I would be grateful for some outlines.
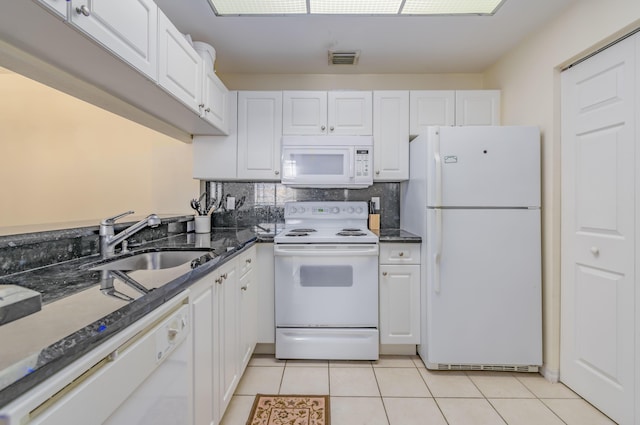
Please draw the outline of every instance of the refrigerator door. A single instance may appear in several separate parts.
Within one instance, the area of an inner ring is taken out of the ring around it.
[[[427,143],[427,160],[428,207],[524,207],[540,205],[540,154],[539,131],[537,127],[514,126],[508,127],[474,126],[470,127],[435,127],[429,129]]]
[[[487,209],[427,209],[428,240],[425,270],[426,284],[426,306],[426,340],[418,349],[428,367],[443,365],[541,365],[542,358],[541,315],[541,272],[540,211],[536,209],[493,210]]]

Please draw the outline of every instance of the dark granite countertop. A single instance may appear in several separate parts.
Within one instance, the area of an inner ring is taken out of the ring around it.
[[[0,340],[12,342],[2,345],[0,360],[0,408],[81,357],[106,340],[181,292],[255,242],[273,240],[272,231],[268,232],[255,228],[243,229],[215,229],[209,234],[183,233],[152,241],[135,248],[131,251],[190,250],[214,251],[219,256],[191,270],[190,264],[163,270],[126,272],[133,278],[144,283],[150,291],[145,294],[132,290],[118,280],[119,289],[134,299],[130,301],[104,295],[100,290],[102,281],[101,272],[87,270],[88,266],[100,260],[99,255],[92,255],[1,277],[0,284],[17,284],[40,292],[43,297],[43,308],[39,312],[0,326]]]
[[[378,234],[380,243],[421,243],[423,239],[419,236],[409,232],[402,229],[381,229],[373,232]]]

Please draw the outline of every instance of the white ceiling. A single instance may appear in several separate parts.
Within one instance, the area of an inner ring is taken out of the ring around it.
[[[507,0],[494,16],[387,17],[375,16],[309,16],[249,17],[216,17],[206,0],[156,0],[157,4],[182,32],[190,34],[194,41],[205,41],[214,46],[217,56],[215,69],[221,74],[238,73],[367,74],[402,73],[475,73],[483,71],[529,35],[545,25],[572,3],[584,0]],[[328,66],[327,51],[331,50],[361,50],[360,60],[357,66]]]

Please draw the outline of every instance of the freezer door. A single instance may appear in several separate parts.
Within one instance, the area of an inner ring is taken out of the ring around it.
[[[459,207],[501,207],[540,206],[540,139],[538,127],[512,126],[508,127],[472,126],[470,127],[441,127],[430,129],[427,148],[428,186],[428,206]]]
[[[474,210],[470,209],[454,210],[429,209],[427,213],[428,239],[427,247],[426,284],[426,344],[420,347],[420,353],[429,363],[467,365],[540,365],[542,360],[541,313],[541,259],[540,210]]]

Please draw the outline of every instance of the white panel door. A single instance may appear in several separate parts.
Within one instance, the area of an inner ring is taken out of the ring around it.
[[[428,126],[451,126],[455,125],[455,92],[451,90],[420,90],[410,92],[410,135],[415,136],[426,132]]]
[[[373,109],[374,119],[373,124],[374,156],[374,181],[400,181],[409,179],[409,91],[374,91],[373,96]]]
[[[157,41],[158,9],[153,0],[72,0],[69,21],[99,43],[154,80],[157,76]]]
[[[456,91],[455,98],[455,125],[460,126],[487,125],[500,125],[500,90],[462,90]]]
[[[634,324],[635,259],[634,240],[634,180],[635,126],[634,102],[638,69],[634,49],[638,36],[619,43],[562,74],[562,215],[561,380],[588,401],[620,424],[630,425],[634,423],[634,376],[636,365],[634,350],[636,334]]]
[[[386,265],[379,265],[380,274],[379,278],[380,300],[379,314],[380,318],[380,344],[420,344],[420,265]]]
[[[238,92],[238,129],[237,178],[242,179],[271,180],[280,180],[280,160],[282,129],[282,92],[243,92]]]

